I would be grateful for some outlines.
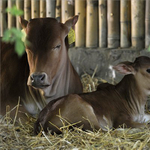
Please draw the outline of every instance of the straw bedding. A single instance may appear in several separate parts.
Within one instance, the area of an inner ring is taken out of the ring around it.
[[[8,116],[0,120],[0,149],[4,150],[6,149],[11,150],[22,149],[22,150],[26,149],[47,150],[45,149],[54,150],[58,149],[63,150],[84,150],[82,149],[91,150],[97,149],[102,150],[139,150],[150,150],[150,124],[143,128],[128,129],[120,128],[113,130],[109,130],[106,132],[100,130],[98,131],[84,131],[80,128],[73,127],[72,129],[69,129],[70,124],[62,127],[63,133],[59,135],[52,135],[50,130],[47,135],[42,131],[36,137],[33,132],[33,127],[35,120],[34,118],[27,116],[27,120],[23,124],[22,120],[11,120]],[[106,82],[99,78],[95,78],[88,75],[87,73],[82,76],[82,81],[84,88],[84,92],[90,92],[96,90],[97,85],[101,82]],[[148,109],[145,110],[150,113]]]

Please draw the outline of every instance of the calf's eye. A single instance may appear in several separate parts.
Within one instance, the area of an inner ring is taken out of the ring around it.
[[[145,70],[149,73],[150,73],[150,69]]]

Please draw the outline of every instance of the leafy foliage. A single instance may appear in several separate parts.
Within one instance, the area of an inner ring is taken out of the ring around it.
[[[23,32],[19,29],[12,27],[11,29],[7,29],[4,33],[4,35],[2,39],[4,42],[9,43],[14,43],[15,45],[15,51],[18,55],[20,58],[24,53],[24,41],[21,39],[25,39],[25,35],[26,36],[24,32]],[[11,8],[7,8],[6,11],[7,12],[14,16],[18,16],[23,15],[23,11],[16,8],[18,7],[14,6]]]
[[[23,15],[23,11],[19,9],[18,10],[16,6],[11,7],[13,8],[6,8],[6,12],[7,12],[14,16],[19,16]]]

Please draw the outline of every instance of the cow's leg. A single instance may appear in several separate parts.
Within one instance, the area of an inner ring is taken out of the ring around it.
[[[74,125],[79,126],[83,125],[83,128],[86,129],[92,130],[95,129],[99,129],[100,127],[96,116],[92,107],[81,98],[80,96],[76,95],[70,95],[66,97],[61,99],[54,104],[48,108],[43,109],[39,116],[39,117],[35,125],[35,133],[39,132],[39,125],[41,124],[45,131],[46,130],[48,126],[52,131],[57,132],[61,131],[61,129],[60,128],[65,125],[66,126],[70,126],[76,124]],[[58,105],[56,104],[57,102],[58,104]]]
[[[125,124],[127,127],[136,128],[145,127],[146,125],[146,123],[142,123],[131,121],[126,121]]]
[[[146,126],[146,123],[144,119],[144,116],[141,115],[137,121],[135,121],[133,120],[137,118],[131,119],[133,118],[125,114],[120,114],[120,116],[116,117],[116,119],[114,121],[114,128],[118,128],[120,126],[125,125],[125,127],[130,128],[130,127],[133,128],[138,128]]]
[[[127,126],[132,127],[133,127],[137,128],[146,126],[147,123],[150,123],[150,115],[148,114],[144,114],[140,121],[141,122],[136,122],[129,120],[131,121],[126,121]]]

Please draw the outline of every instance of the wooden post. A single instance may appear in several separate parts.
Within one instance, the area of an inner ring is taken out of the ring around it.
[[[31,0],[24,0],[24,19],[28,20],[31,19]]]
[[[68,4],[67,6],[68,1],[66,0],[61,0],[61,22],[64,23],[65,23],[65,21],[67,20],[67,16],[66,13],[68,12],[67,9]]]
[[[23,1],[21,0],[16,0],[16,7],[21,10],[23,10]],[[16,20],[16,26],[17,28],[21,28],[21,26],[19,22],[19,17],[17,17]]]
[[[72,17],[73,15],[74,17],[74,0],[68,0],[68,9],[67,7],[68,13],[68,18]]]
[[[86,47],[98,47],[98,1],[96,0],[87,0],[87,7],[86,18],[87,16],[86,21]]]
[[[60,23],[61,19],[61,0],[56,0],[56,8],[55,12],[56,16],[55,16]]]
[[[150,0],[146,0],[146,10],[145,23],[145,48],[148,48],[150,45]]]
[[[61,21],[63,24],[66,20],[74,15],[74,4],[73,0],[62,0],[61,3],[61,7],[62,5],[61,10]]]
[[[45,18],[46,16],[46,0],[40,0],[40,18]]]
[[[75,3],[75,14],[79,16],[78,22],[77,23],[75,27],[75,31],[76,37],[75,46],[78,47],[85,47],[85,33],[86,29],[85,31],[86,23],[86,0],[81,0],[83,1],[79,0],[76,0]]]
[[[107,47],[107,0],[99,0],[99,47],[102,48]]]
[[[120,15],[119,6],[120,2],[117,0],[107,0],[107,8],[108,24],[108,48],[115,48],[119,47],[120,41],[119,22],[120,18],[119,13]]]
[[[2,37],[5,29],[6,29],[6,15],[5,11],[6,5],[6,1],[5,0],[1,0],[0,3],[0,19],[1,17],[0,26],[0,37]]]
[[[139,49],[144,47],[145,30],[144,26],[146,25],[144,25],[145,11],[145,2],[142,0],[131,0],[131,6],[132,14],[131,12],[132,24],[132,46]]]
[[[14,16],[12,16],[8,11],[8,29],[9,29],[13,27],[15,27],[15,21],[16,23],[15,19],[16,20]],[[15,4],[15,0],[8,0],[8,8],[12,8]]]
[[[46,0],[46,17],[51,17],[55,18],[55,12],[56,0]]]
[[[38,18],[39,16],[39,1],[37,0],[31,0],[31,18]]]
[[[126,48],[131,46],[131,41],[130,43],[131,39],[131,16],[130,18],[131,14],[131,1],[129,0],[121,0],[120,8],[121,14],[121,18],[120,16],[121,20],[120,18],[121,22],[120,20],[121,26],[121,40],[120,44],[122,48]]]

